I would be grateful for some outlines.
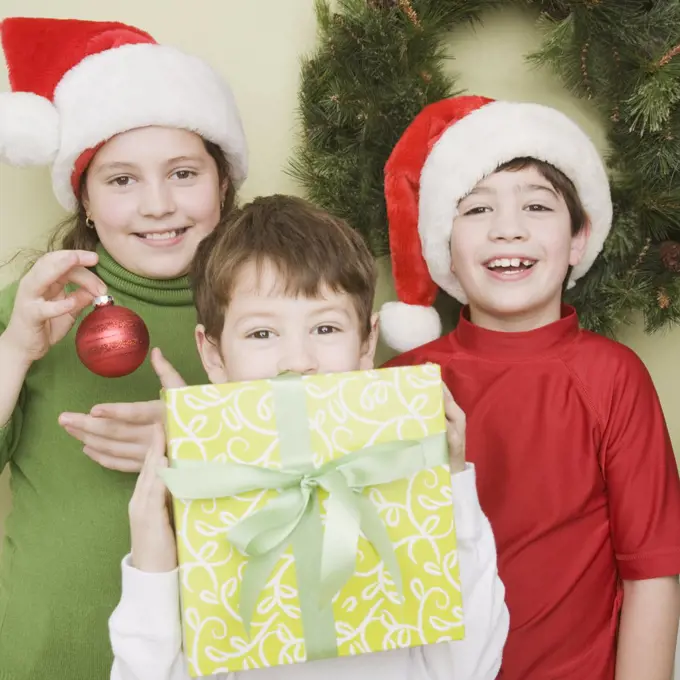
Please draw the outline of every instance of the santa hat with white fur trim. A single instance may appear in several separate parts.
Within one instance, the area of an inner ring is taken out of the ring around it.
[[[218,145],[229,162],[232,182],[238,187],[247,175],[247,147],[239,113],[232,92],[224,80],[202,60],[171,47],[159,45],[148,33],[122,23],[32,18],[6,18],[0,25],[0,36],[8,67],[12,93],[0,93],[0,159],[15,165],[52,165],[53,188],[61,205],[70,211],[76,208],[80,177],[99,146],[115,135],[136,128],[154,125],[187,129]]]
[[[455,275],[451,272],[450,237],[458,203],[483,179],[503,164],[519,157],[529,157],[552,164],[573,182],[590,222],[590,233],[584,258],[571,272],[569,287],[589,270],[602,248],[611,226],[612,208],[608,179],[604,165],[593,143],[575,123],[555,109],[532,103],[498,101],[478,96],[459,96],[428,105],[414,120],[397,143],[385,167],[385,188],[393,275],[399,302],[387,302],[380,311],[381,336],[388,345],[403,352],[436,339],[441,333],[441,322],[432,305],[440,288],[464,304],[466,297]]]

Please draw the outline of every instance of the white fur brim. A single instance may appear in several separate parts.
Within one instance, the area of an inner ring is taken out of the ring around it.
[[[404,352],[428,343],[440,337],[442,328],[439,316],[434,308],[407,304],[400,302],[388,302],[382,306],[379,314],[381,339],[389,346],[400,352]]]
[[[458,204],[482,179],[495,171],[499,165],[519,157],[530,157],[549,163],[565,174],[574,184],[591,225],[586,251],[580,263],[572,269],[570,286],[588,271],[601,251],[611,226],[612,206],[608,177],[602,160],[591,140],[573,121],[555,109],[537,104],[501,101],[489,103],[470,113],[447,129],[433,147],[421,172],[418,227],[425,259],[433,280],[443,289],[460,301],[465,302],[461,287],[451,271],[450,236]]]
[[[205,61],[172,47],[150,44],[132,44],[88,56],[65,74],[55,91],[54,104],[62,122],[59,150],[52,172],[54,191],[60,203],[69,210],[76,208],[76,200],[71,187],[71,176],[77,159],[83,151],[94,147],[124,131],[154,125],[187,129],[220,146],[230,164],[232,181],[239,187],[247,175],[247,143],[236,103],[230,87]]]
[[[53,161],[57,153],[59,145],[59,117],[57,111],[49,100],[33,93],[22,92],[0,93],[0,159],[15,166],[46,165]]]

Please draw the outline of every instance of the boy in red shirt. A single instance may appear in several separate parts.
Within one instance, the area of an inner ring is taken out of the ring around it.
[[[516,680],[670,680],[680,609],[680,480],[660,404],[649,375],[638,357],[623,345],[581,329],[574,309],[561,303],[562,291],[587,272],[601,249],[611,226],[612,208],[606,171],[591,141],[572,121],[553,109],[533,104],[497,102],[481,97],[457,97],[428,106],[404,133],[386,165],[386,192],[394,277],[399,301],[386,304],[381,311],[381,336],[394,348],[405,352],[389,365],[439,363],[446,383],[467,415],[468,455],[477,467],[480,502],[493,527],[498,546],[500,576],[506,585],[511,627],[500,678]],[[439,287],[466,305],[454,332],[440,339],[440,321],[431,306]]]

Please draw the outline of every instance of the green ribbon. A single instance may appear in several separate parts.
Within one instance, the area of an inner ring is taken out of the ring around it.
[[[301,609],[308,660],[338,655],[331,608],[331,600],[355,572],[358,542],[362,531],[390,572],[399,593],[403,593],[401,574],[391,541],[375,507],[362,492],[365,487],[376,486],[407,478],[420,471],[449,463],[445,432],[414,440],[375,444],[328,462],[317,468],[313,466],[304,390],[300,377],[287,375],[273,380],[274,402],[283,470],[273,470],[245,464],[189,461],[173,461],[173,468],[160,471],[165,482],[174,497],[190,500],[220,498],[269,489],[280,491],[265,506],[237,522],[228,532],[227,539],[248,558],[242,581],[239,614],[248,633],[258,599],[274,567],[287,547],[292,543],[298,580]],[[321,488],[328,493],[325,531],[321,525],[318,492]]]

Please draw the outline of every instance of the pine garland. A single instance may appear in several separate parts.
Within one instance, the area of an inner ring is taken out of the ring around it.
[[[542,48],[527,58],[535,64],[551,67],[572,92],[596,104],[608,129],[609,164],[615,213],[612,231],[596,264],[568,295],[568,301],[576,305],[584,326],[609,335],[636,310],[643,313],[647,332],[680,322],[680,23],[679,0],[340,0],[336,12],[323,0],[315,0],[320,36],[318,50],[303,63],[299,103],[304,136],[291,164],[290,173],[304,186],[310,199],[342,217],[364,235],[376,257],[390,252],[383,189],[383,166],[404,129],[427,104],[458,94],[454,80],[443,73],[444,39],[452,28],[464,23],[479,23],[487,10],[517,4],[537,8],[544,37]]]

